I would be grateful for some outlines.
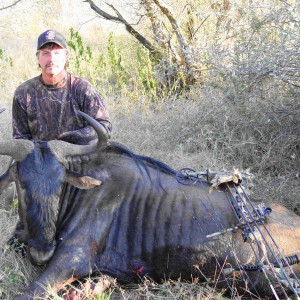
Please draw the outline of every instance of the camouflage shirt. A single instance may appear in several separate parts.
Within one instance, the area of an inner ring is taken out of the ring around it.
[[[44,84],[40,75],[25,82],[16,89],[13,100],[13,134],[14,138],[38,140],[47,140],[60,139],[71,143],[82,144],[86,144],[97,137],[93,128],[85,122],[81,115],[77,113],[78,110],[82,111],[94,118],[104,126],[109,134],[111,131],[111,125],[109,115],[98,93],[89,82],[77,76],[66,72],[66,77],[55,86]]]

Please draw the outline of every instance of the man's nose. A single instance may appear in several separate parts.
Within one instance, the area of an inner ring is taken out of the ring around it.
[[[51,61],[52,61],[54,57],[54,53],[50,52],[49,55],[48,59]]]

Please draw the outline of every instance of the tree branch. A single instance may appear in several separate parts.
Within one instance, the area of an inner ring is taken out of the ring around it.
[[[178,42],[180,47],[182,63],[183,63],[186,74],[187,77],[189,82],[193,82],[196,80],[195,75],[196,77],[195,71],[197,68],[197,63],[192,55],[192,52],[191,47],[187,41],[183,33],[181,28],[178,23],[172,11],[172,10],[159,0],[153,0],[153,1],[159,8],[169,21],[177,37]]]
[[[146,48],[153,54],[159,56],[157,57],[161,57],[161,55],[159,51],[143,36],[132,27],[123,17],[120,13],[113,5],[109,5],[114,11],[115,12],[117,16],[114,16],[109,14],[102,10],[97,6],[95,4],[92,0],[86,0],[82,2],[87,2],[89,3],[91,8],[99,15],[105,19],[111,21],[117,22],[118,23],[122,23],[125,27],[126,31],[130,33],[133,36]]]
[[[16,1],[12,4],[5,7],[0,8],[0,11],[3,10],[10,8],[14,6],[19,2],[22,0],[18,0]]]
[[[91,8],[99,15],[105,19],[110,21],[114,21],[120,23],[122,23],[122,21],[117,17],[111,15],[102,10],[97,6],[95,4],[92,0],[85,0],[82,2],[86,2],[89,3]]]

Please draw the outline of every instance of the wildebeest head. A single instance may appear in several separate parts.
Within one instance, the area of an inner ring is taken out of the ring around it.
[[[104,147],[107,143],[107,135],[105,129],[97,122],[92,118],[83,113],[80,114],[94,127],[98,135],[98,142],[91,145],[75,145],[63,141],[55,140],[47,142],[43,141],[35,141],[15,139],[0,141],[0,155],[8,155],[14,159],[15,163],[11,165],[7,172],[0,177],[0,190],[7,186],[10,182],[15,181],[18,191],[19,214],[24,227],[24,241],[28,243],[29,255],[32,261],[37,264],[42,264],[48,261],[54,252],[56,243],[55,238],[58,218],[60,207],[60,196],[63,182],[67,182],[81,189],[88,189],[101,184],[99,180],[88,176],[84,176],[71,172],[66,169],[66,157],[89,154]]]

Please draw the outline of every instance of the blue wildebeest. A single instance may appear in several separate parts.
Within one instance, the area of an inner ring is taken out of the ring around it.
[[[119,144],[109,141],[101,126],[92,119],[83,115],[94,127],[98,134],[98,142],[92,145],[75,145],[56,140],[47,142],[34,142],[26,140],[9,140],[0,142],[0,154],[11,156],[16,161],[0,179],[0,189],[14,180],[18,189],[19,215],[24,227],[18,233],[18,238],[28,246],[27,254],[32,263],[47,266],[34,282],[29,285],[16,299],[33,299],[34,295],[42,296],[45,292],[44,288],[51,286],[59,291],[65,284],[94,273],[107,274],[127,282],[148,276],[155,280],[180,278],[186,280],[216,278],[221,282],[227,282],[222,276],[222,269],[241,262],[246,264],[255,263],[255,257],[249,243],[245,243],[243,237],[237,232],[208,236],[235,226],[237,222],[228,199],[228,193],[215,189],[209,192],[211,184],[203,180],[191,185],[180,184],[176,178],[176,172],[164,164],[152,158],[136,155]],[[300,251],[300,218],[277,204],[268,220],[268,227],[284,254],[292,254]],[[76,164],[80,166],[80,172],[75,172]],[[69,157],[80,159],[79,163],[74,160]]]

